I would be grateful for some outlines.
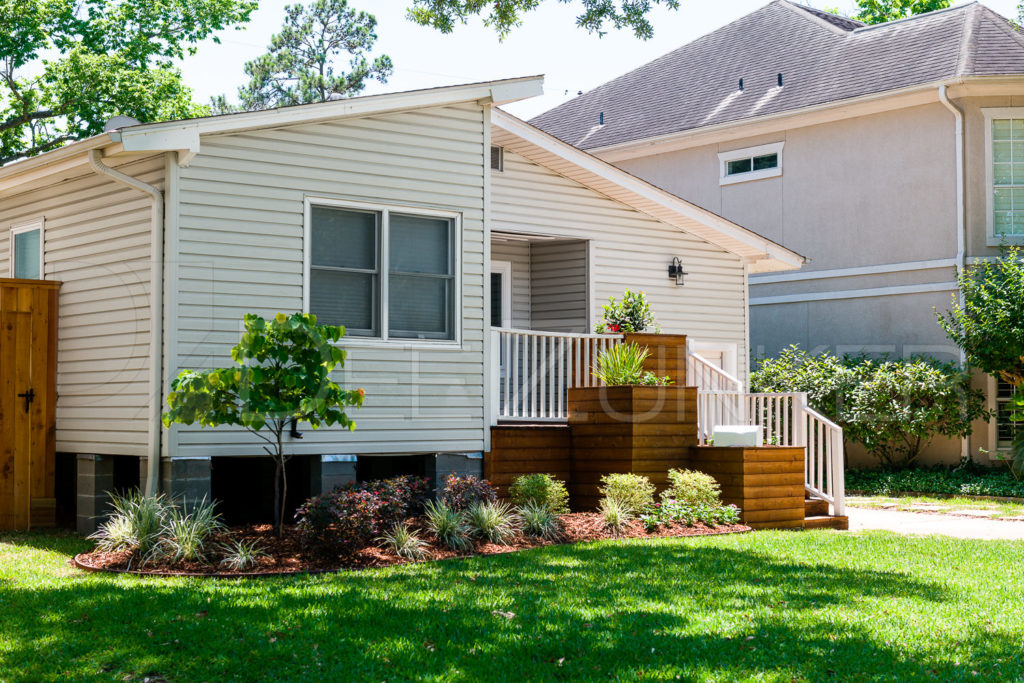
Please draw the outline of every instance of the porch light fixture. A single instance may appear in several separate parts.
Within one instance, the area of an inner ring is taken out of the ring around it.
[[[672,261],[668,268],[668,276],[676,281],[674,283],[678,286],[684,285],[684,276],[688,274],[684,269],[680,257],[673,257]]]

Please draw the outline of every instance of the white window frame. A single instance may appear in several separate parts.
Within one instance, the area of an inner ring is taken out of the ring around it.
[[[512,262],[507,260],[493,260],[491,263],[490,274],[498,273],[502,275],[502,290],[501,294],[502,304],[502,328],[511,328],[512,322]],[[490,281],[488,278],[488,297],[490,294]]]
[[[1016,235],[1000,236],[995,234],[994,225],[994,165],[993,150],[994,145],[993,134],[993,121],[997,119],[1024,119],[1024,107],[1005,107],[1001,108],[981,108],[984,119],[985,134],[986,220],[986,238],[988,246],[998,246],[1003,243],[1018,244],[1024,244],[1024,235]]]
[[[718,153],[720,173],[720,185],[727,185],[781,176],[783,165],[783,150],[785,141]],[[727,170],[729,162],[773,154],[777,154],[778,162],[777,167],[728,175]]]
[[[999,405],[998,396],[998,384],[999,380],[995,377],[989,374],[987,386],[987,407],[994,414],[988,424],[988,432],[989,450],[993,455],[992,459],[999,459],[994,454],[1007,452],[1011,449],[1007,446],[1000,446],[998,439],[998,409]]]
[[[462,216],[459,212],[409,205],[381,204],[324,197],[307,196],[304,202],[303,261],[303,312],[310,313],[312,218],[312,208],[316,206],[377,212],[381,214],[380,237],[380,337],[345,336],[339,343],[346,346],[377,346],[415,348],[461,347],[463,330],[462,266],[463,260],[462,227]],[[389,244],[390,231],[388,218],[390,213],[450,219],[453,225],[453,340],[396,338],[389,338],[389,277],[390,273]]]
[[[15,278],[15,272],[16,266],[15,235],[38,230],[40,235],[39,244],[39,279],[45,279],[44,264],[45,238],[45,218],[40,218],[30,222],[12,225],[9,232],[9,274],[11,278]]]

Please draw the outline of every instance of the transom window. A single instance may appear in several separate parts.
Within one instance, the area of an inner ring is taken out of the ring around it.
[[[42,279],[42,225],[42,221],[14,227],[10,231],[11,277],[21,279]]]
[[[455,218],[403,210],[373,210],[327,205],[311,205],[309,215],[309,309],[324,324],[345,325],[347,335],[384,339],[454,340],[456,323],[456,227]]]
[[[784,143],[780,142],[772,144],[720,153],[720,184],[724,185],[758,179],[776,177],[782,174],[782,151]]]
[[[1020,118],[992,119],[992,164],[993,234],[997,237],[1009,236],[1020,237],[1024,236],[1024,115]]]

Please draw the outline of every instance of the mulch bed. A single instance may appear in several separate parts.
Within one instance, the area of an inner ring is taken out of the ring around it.
[[[251,525],[232,529],[207,545],[214,548],[227,540],[255,541],[268,556],[259,559],[256,566],[245,571],[228,570],[217,565],[198,562],[150,563],[140,566],[139,559],[129,551],[109,553],[96,551],[78,555],[72,561],[73,565],[85,570],[152,575],[239,578],[325,572],[382,567],[412,562],[375,546],[365,548],[349,558],[326,557],[308,552],[302,547],[293,528],[286,528],[282,538],[276,538],[270,525]],[[478,540],[471,551],[458,552],[436,543],[428,532],[420,530],[421,537],[429,542],[428,553],[423,562],[483,555],[494,555],[550,545],[579,543],[610,539],[702,536],[749,532],[751,527],[739,524],[710,527],[698,523],[691,527],[679,524],[660,527],[650,534],[637,519],[627,522],[622,533],[617,535],[608,532],[600,513],[571,513],[560,516],[564,533],[559,540],[549,541],[521,535],[508,546]],[[419,527],[418,520],[410,520],[413,527]]]

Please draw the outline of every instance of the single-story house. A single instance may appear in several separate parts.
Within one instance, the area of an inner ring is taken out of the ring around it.
[[[227,366],[245,314],[312,311],[324,322],[346,325],[349,357],[338,381],[367,391],[355,431],[309,430],[289,442],[299,475],[296,495],[308,495],[357,466],[367,475],[400,465],[428,474],[452,470],[478,472],[496,419],[517,412],[496,385],[510,380],[502,368],[515,335],[538,330],[573,343],[591,331],[607,299],[629,288],[646,291],[662,331],[688,334],[693,344],[742,382],[749,362],[748,275],[799,269],[802,256],[566,144],[497,107],[541,92],[542,78],[529,77],[154,124],[112,123],[108,132],[0,169],[0,270],[16,278],[59,280],[56,439],[58,485],[76,496],[79,529],[90,529],[108,488],[141,484],[177,495],[256,503],[271,489],[261,445],[241,429],[160,426],[170,381],[183,369]],[[674,257],[681,261],[686,276],[668,277]],[[526,417],[559,419],[527,411]]]

